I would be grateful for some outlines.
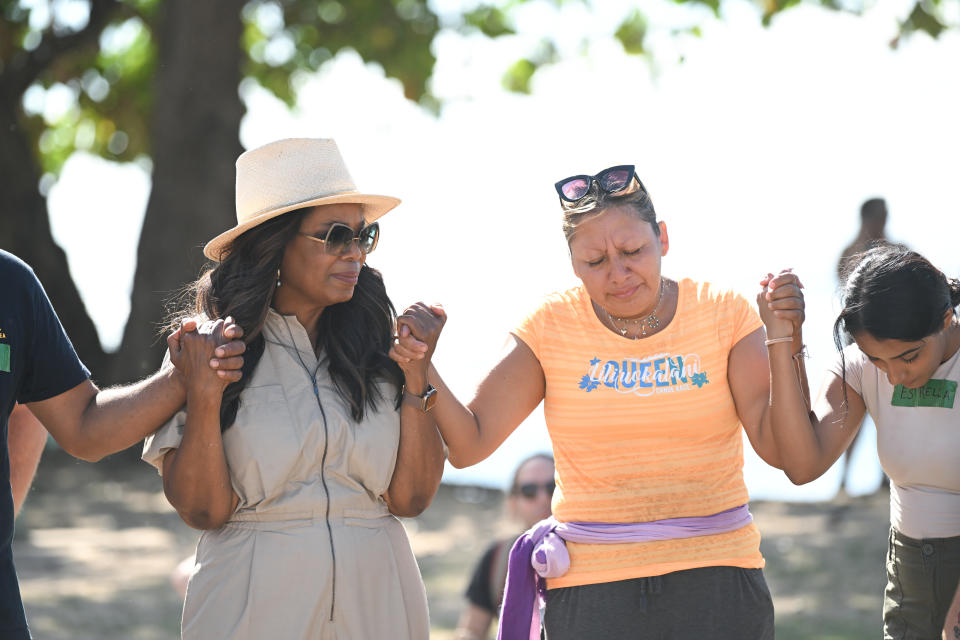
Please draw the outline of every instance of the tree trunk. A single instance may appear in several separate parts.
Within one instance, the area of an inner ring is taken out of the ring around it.
[[[161,5],[162,13],[157,31],[158,52],[152,132],[153,182],[139,245],[130,314],[119,353],[112,370],[112,380],[129,380],[149,374],[159,366],[166,344],[157,332],[165,316],[165,302],[187,283],[197,278],[204,261],[201,249],[206,241],[235,224],[234,185],[234,161],[241,151],[239,129],[244,110],[238,91],[243,57],[241,46],[243,0],[168,0]]]
[[[81,359],[96,377],[107,374],[108,355],[103,350],[94,324],[87,313],[78,291],[70,276],[66,255],[52,238],[46,201],[39,191],[39,172],[24,129],[19,122],[19,93],[12,94],[0,85],[0,247],[14,254],[31,265],[46,291]]]

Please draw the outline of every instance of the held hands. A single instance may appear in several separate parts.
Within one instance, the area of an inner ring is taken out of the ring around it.
[[[425,380],[427,371],[439,337],[446,320],[446,313],[441,305],[427,305],[419,301],[405,310],[397,319],[397,334],[389,353],[390,357],[398,364],[408,378],[412,376]]]
[[[226,386],[242,377],[243,354],[246,347],[242,339],[243,331],[229,316],[225,320],[207,321],[200,325],[197,318],[184,319],[181,323],[181,327],[167,338],[171,361],[185,381],[186,385],[198,385],[220,394]]]
[[[765,326],[768,339],[793,336],[794,351],[800,350],[802,344],[801,331],[805,315],[805,304],[801,282],[791,269],[785,269],[775,276],[770,272],[759,282],[763,288],[757,295],[758,310]]]

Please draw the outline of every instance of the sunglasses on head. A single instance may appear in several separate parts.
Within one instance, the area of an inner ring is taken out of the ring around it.
[[[377,245],[379,234],[379,226],[377,222],[364,226],[355,234],[353,228],[345,224],[336,222],[321,236],[299,232],[298,233],[312,240],[323,243],[326,253],[336,256],[341,256],[350,252],[355,240],[361,253],[365,255],[373,251]]]
[[[595,183],[600,191],[612,196],[621,196],[633,193],[638,189],[646,193],[646,189],[635,173],[635,165],[618,165],[606,169],[593,176],[583,174],[569,177],[555,183],[555,187],[564,206],[573,206],[589,194]]]
[[[518,486],[516,490],[516,493],[528,499],[532,499],[536,497],[540,489],[543,489],[549,498],[553,495],[556,485],[555,481],[550,481],[544,484],[530,483],[525,483]]]

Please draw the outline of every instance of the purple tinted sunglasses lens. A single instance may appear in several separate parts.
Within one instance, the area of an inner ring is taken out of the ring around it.
[[[617,170],[606,172],[597,178],[602,189],[609,193],[614,193],[623,189],[627,186],[632,175],[631,171],[627,169],[617,169]]]
[[[561,188],[565,197],[570,200],[577,200],[585,196],[589,189],[590,185],[590,181],[583,178],[576,178],[564,183]]]

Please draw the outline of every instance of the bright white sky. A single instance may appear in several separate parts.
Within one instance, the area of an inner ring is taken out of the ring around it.
[[[247,149],[284,136],[335,137],[361,190],[400,196],[405,204],[382,220],[382,241],[369,262],[382,271],[398,309],[419,299],[442,302],[450,315],[434,361],[454,390],[466,397],[503,343],[507,330],[547,292],[576,284],[567,259],[553,183],[562,177],[625,163],[635,164],[672,236],[665,274],[722,282],[750,295],[765,271],[793,266],[807,284],[811,383],[815,388],[832,354],[829,333],[836,310],[834,270],[837,255],[856,233],[860,202],[871,196],[885,196],[890,208],[889,235],[923,252],[946,273],[960,275],[960,253],[956,249],[960,200],[960,82],[960,33],[947,33],[938,42],[920,34],[892,52],[887,45],[913,1],[890,0],[859,18],[805,6],[787,12],[765,30],[752,4],[725,3],[725,20],[705,19],[703,38],[671,38],[666,29],[650,34],[654,62],[627,55],[608,36],[632,3],[610,0],[592,15],[576,3],[559,12],[547,3],[525,8],[519,18],[520,37],[498,42],[446,32],[437,39],[434,92],[447,102],[437,119],[404,100],[399,84],[353,54],[343,53],[316,75],[303,77],[299,103],[293,112],[258,87],[242,88],[249,111],[240,133]],[[139,165],[117,166],[77,153],[49,194],[54,236],[69,254],[71,269],[106,346],[116,348],[128,313],[137,241],[150,181]],[[541,416],[537,413],[489,460],[463,472],[449,469],[445,479],[504,486],[516,461],[531,451],[548,447]],[[501,72],[546,33],[558,38],[568,61],[538,73],[530,97],[505,94],[499,84]],[[804,488],[793,488],[782,475],[750,457],[745,469],[752,496],[818,500],[832,495],[839,479],[835,472]],[[690,22],[690,11],[664,2],[643,4],[653,20],[675,27]],[[857,478],[866,486],[877,480],[866,446]],[[103,251],[103,229],[110,229],[109,251]],[[438,9],[458,3],[437,0]]]

